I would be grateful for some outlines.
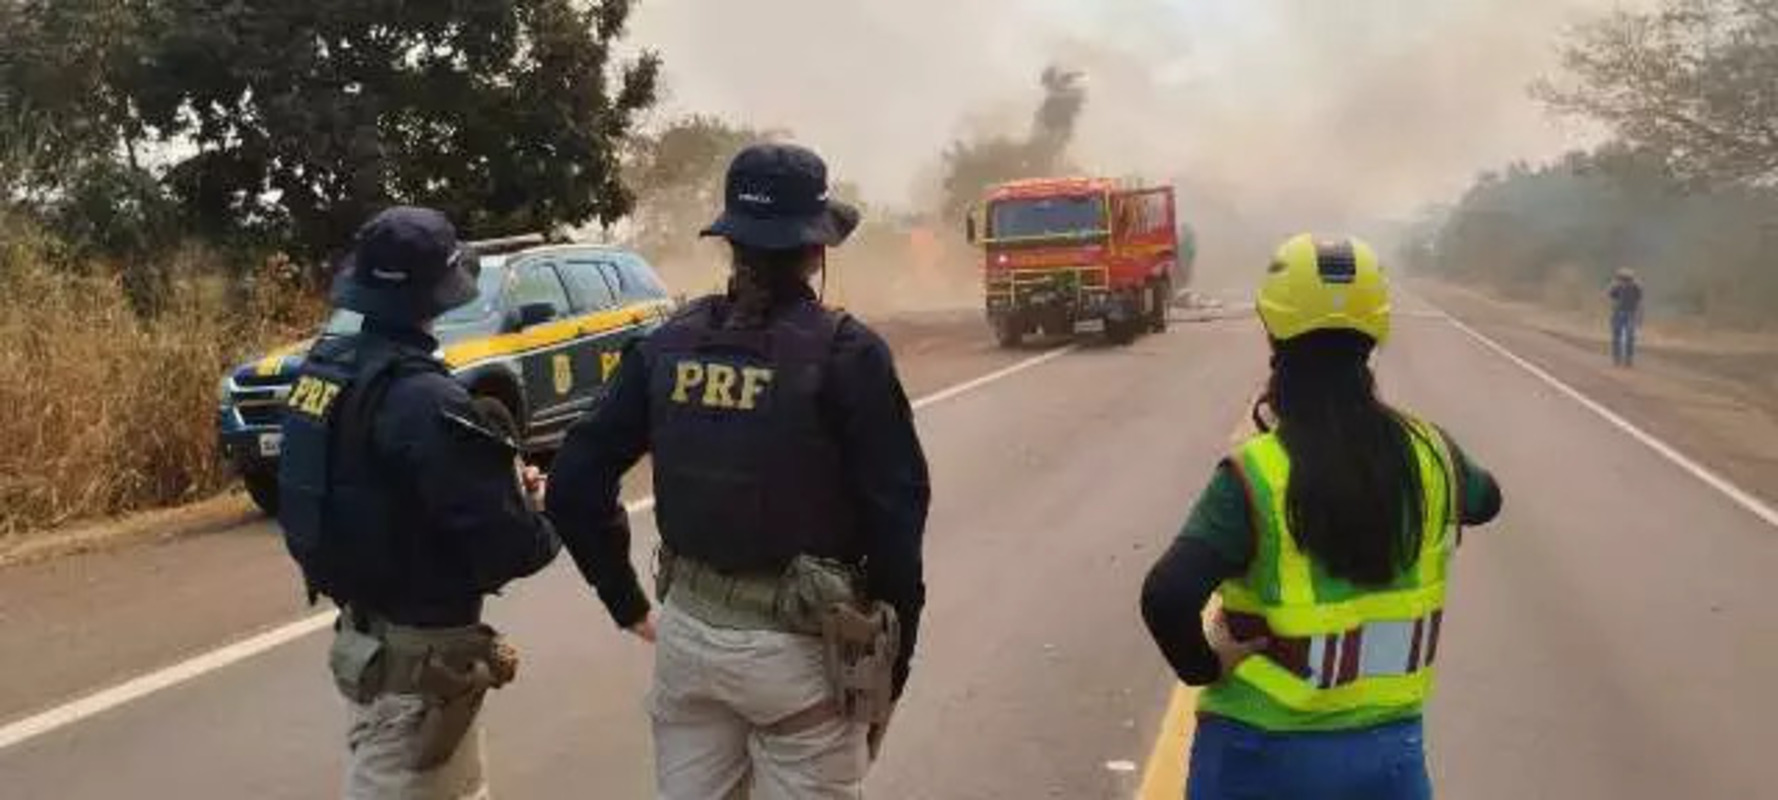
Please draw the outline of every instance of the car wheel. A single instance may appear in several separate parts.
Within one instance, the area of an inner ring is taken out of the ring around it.
[[[267,515],[276,517],[279,506],[279,483],[276,471],[249,473],[243,476],[243,482],[250,497],[256,506]]]

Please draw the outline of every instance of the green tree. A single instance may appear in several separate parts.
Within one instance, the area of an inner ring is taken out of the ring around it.
[[[144,3],[139,0],[0,0],[0,148],[0,185],[17,193],[32,188],[58,189],[67,185],[80,168],[94,161],[124,160],[134,164],[145,133],[122,90],[125,77],[141,54]]]
[[[632,243],[656,261],[671,261],[685,256],[692,251],[697,231],[710,221],[722,204],[724,179],[729,161],[742,149],[757,142],[788,139],[788,131],[755,129],[703,114],[680,118],[649,134],[631,137],[624,170],[626,185],[640,197],[630,217]]]
[[[97,254],[120,258],[163,250],[173,237],[170,201],[141,159],[149,133],[138,118],[126,92],[130,76],[142,53],[145,4],[139,0],[0,0],[0,200],[30,209],[58,235],[75,260]]]
[[[618,150],[639,113],[654,103],[659,61],[651,52],[625,61],[614,53],[630,12],[631,0],[485,0],[473,3],[428,3],[385,0],[0,0],[0,176],[8,196],[78,211],[83,175],[92,172],[96,186],[149,187],[178,201],[185,230],[210,238],[280,245],[311,256],[334,250],[374,208],[399,201],[439,206],[473,234],[493,235],[620,219],[634,202],[619,178]]]
[[[1556,109],[1589,117],[1609,125],[1629,145],[1658,154],[1685,177],[1709,183],[1750,181],[1768,184],[1778,177],[1778,56],[1778,0],[1669,0],[1655,10],[1618,10],[1578,26],[1562,50],[1567,74],[1562,81],[1539,83],[1534,91]]]
[[[397,201],[439,206],[474,235],[497,235],[622,218],[633,202],[618,176],[618,147],[639,113],[654,103],[659,59],[647,53],[612,70],[613,51],[630,13],[630,0],[486,0],[474,3],[427,3],[396,0],[159,0],[144,64],[132,89],[142,117],[166,140],[190,141],[198,151],[169,170],[167,180],[205,234],[269,234],[314,252],[338,247],[374,208]]]

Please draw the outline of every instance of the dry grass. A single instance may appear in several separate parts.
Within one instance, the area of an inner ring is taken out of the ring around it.
[[[317,312],[313,299],[292,300],[275,279],[259,290],[231,293],[213,270],[204,270],[199,253],[180,254],[164,312],[149,321],[133,312],[120,280],[113,274],[75,276],[47,267],[41,240],[15,229],[0,229],[0,374],[7,378],[0,382],[0,538],[57,526],[78,519],[177,504],[217,493],[230,483],[216,444],[217,383],[229,364],[310,323]]]

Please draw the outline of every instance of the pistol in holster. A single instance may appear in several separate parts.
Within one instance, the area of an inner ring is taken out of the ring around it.
[[[491,627],[484,625],[444,631],[419,630],[379,624],[365,625],[343,624],[340,628],[329,660],[337,686],[347,699],[364,706],[384,694],[408,694],[421,696],[427,706],[415,732],[409,766],[419,770],[433,769],[449,760],[465,738],[489,690],[502,687],[516,678],[517,652]]]
[[[877,726],[886,726],[893,711],[893,670],[900,651],[899,621],[893,607],[881,602],[864,604],[843,602],[832,604],[823,619],[822,634],[826,650],[826,666],[836,705],[841,716],[849,721]]]

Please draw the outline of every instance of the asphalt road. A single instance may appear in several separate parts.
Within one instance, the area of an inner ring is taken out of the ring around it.
[[[1380,368],[1390,398],[1442,423],[1504,482],[1507,512],[1496,525],[1471,533],[1460,559],[1431,722],[1432,760],[1443,798],[1769,797],[1762,761],[1778,709],[1778,607],[1757,591],[1778,569],[1778,531],[1622,430],[1432,313],[1410,307]],[[1174,684],[1143,632],[1134,606],[1141,577],[1203,484],[1264,373],[1263,341],[1251,317],[1178,326],[1127,348],[1086,346],[922,407],[919,418],[937,488],[927,547],[930,606],[915,678],[870,789],[883,798],[1127,798],[1136,791]],[[327,796],[337,783],[342,714],[324,671],[324,636],[312,634],[0,749],[0,795],[9,798],[307,798]],[[15,720],[304,614],[275,539],[263,527],[0,572],[0,720]],[[492,617],[523,649],[522,680],[490,700],[489,741],[496,792],[505,797],[649,797],[649,754],[641,701],[650,660],[647,647],[617,633],[566,560],[494,603]],[[924,395],[1039,353],[998,354],[968,332],[897,341],[913,393]],[[643,514],[637,558],[642,560],[652,528]]]

